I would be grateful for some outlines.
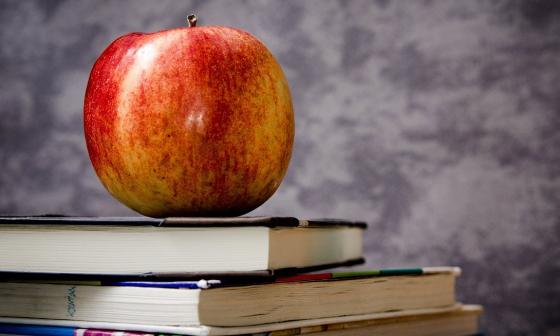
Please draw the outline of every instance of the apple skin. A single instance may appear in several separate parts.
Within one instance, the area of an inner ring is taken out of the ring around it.
[[[288,168],[294,139],[294,116],[288,83],[280,66],[264,44],[248,33],[237,29],[217,26],[179,28],[153,33],[132,33],[118,38],[104,51],[93,66],[85,94],[84,115],[84,128],[87,147],[92,164],[101,182],[112,195],[127,206],[144,215],[155,217],[190,216],[235,216],[249,212],[265,202],[278,188]]]

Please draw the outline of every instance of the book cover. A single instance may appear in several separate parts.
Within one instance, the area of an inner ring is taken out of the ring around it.
[[[28,324],[0,323],[0,335],[15,335],[38,336],[172,336],[170,335],[155,333],[148,333],[129,331],[95,329],[78,328],[70,326],[42,325]]]
[[[271,228],[276,227],[326,227],[339,226],[367,228],[367,223],[359,221],[353,221],[329,218],[323,219],[312,219],[306,220],[293,217],[247,216],[235,217],[183,217],[155,218],[142,216],[132,217],[96,217],[74,216],[52,215],[45,215],[41,216],[0,216],[0,225],[4,224],[31,225],[97,225],[136,226],[149,225],[159,227],[227,227],[250,226],[262,226]]]
[[[292,282],[317,281],[340,280],[356,278],[421,275],[445,273],[449,273],[458,276],[462,273],[460,267],[442,266],[440,267],[398,268],[374,269],[367,269],[336,272],[306,273],[294,275],[287,275],[277,274],[266,277],[249,277],[245,276],[237,277],[231,275],[209,279],[190,280],[181,278],[173,280],[135,279],[125,278],[121,279],[109,278],[102,276],[95,280],[91,279],[81,280],[78,278],[42,277],[39,273],[36,278],[31,278],[26,275],[19,277],[15,276],[10,278],[6,277],[1,281],[8,282],[47,283],[52,284],[84,285],[95,286],[116,286],[139,287],[170,288],[199,289],[206,289],[214,287],[245,284],[283,283]]]

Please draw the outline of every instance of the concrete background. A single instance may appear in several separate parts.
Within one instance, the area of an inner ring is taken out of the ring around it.
[[[91,168],[84,143],[82,127],[82,101],[90,68],[99,54],[115,38],[130,31],[154,31],[182,25],[187,13],[196,12],[202,25],[229,25],[248,30],[266,43],[282,64],[292,89],[296,115],[296,142],[289,172],[279,191],[253,214],[288,215],[303,217],[336,217],[369,221],[366,247],[369,266],[459,265],[465,271],[458,284],[461,301],[485,304],[484,329],[489,335],[556,335],[560,333],[560,209],[560,3],[552,1],[90,1],[1,1],[0,13],[0,214],[134,215],[105,192]]]

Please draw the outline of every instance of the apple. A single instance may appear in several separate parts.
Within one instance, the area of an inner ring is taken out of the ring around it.
[[[192,216],[233,216],[247,213],[265,202],[278,188],[287,170],[294,140],[294,116],[288,83],[280,66],[266,46],[249,33],[238,29],[219,26],[196,26],[196,17],[189,15],[189,26],[152,33],[130,33],[117,39],[102,53],[93,66],[86,90],[84,106],[84,128],[87,147],[92,164],[101,182],[114,197],[137,212],[151,217]]]

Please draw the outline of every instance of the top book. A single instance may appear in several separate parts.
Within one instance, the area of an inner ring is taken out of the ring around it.
[[[145,217],[40,217],[0,217],[0,276],[5,277],[26,275],[31,276],[93,276],[126,277],[199,278],[206,276],[271,276],[277,273],[283,274],[362,262],[362,245],[365,223],[340,220],[302,220],[291,217],[178,218],[156,219]]]

